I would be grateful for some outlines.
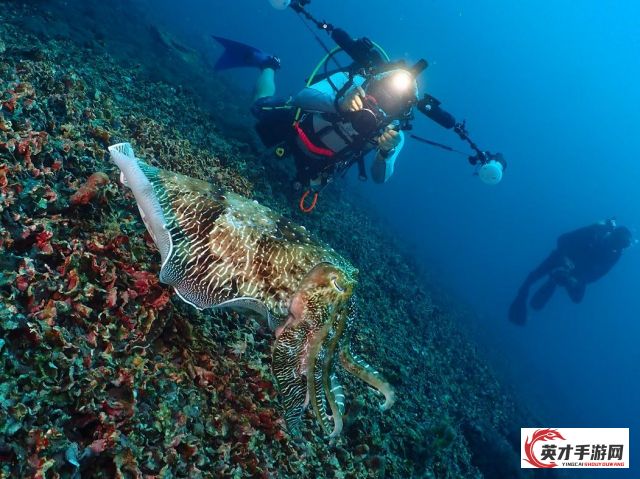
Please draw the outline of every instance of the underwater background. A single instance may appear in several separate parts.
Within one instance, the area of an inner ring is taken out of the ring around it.
[[[520,471],[520,427],[631,427],[631,463],[640,459],[634,448],[640,419],[638,293],[639,249],[630,248],[606,278],[588,287],[584,302],[575,306],[561,293],[522,327],[507,322],[506,311],[525,275],[549,253],[561,233],[614,216],[638,235],[638,158],[640,7],[634,2],[486,2],[313,0],[310,11],[357,36],[369,36],[396,58],[430,61],[420,85],[467,125],[478,145],[504,154],[508,164],[503,181],[495,187],[482,184],[465,158],[408,140],[389,184],[359,183],[354,175],[326,191],[314,215],[301,215],[288,199],[281,165],[261,155],[248,113],[254,70],[213,73],[211,66],[222,50],[209,39],[210,34],[233,38],[279,56],[278,94],[296,93],[324,52],[292,11],[275,11],[266,1],[164,0],[2,2],[0,33],[2,105],[0,112],[0,186],[2,190],[0,352],[0,475],[12,477],[633,477],[634,466],[624,471]],[[269,369],[270,332],[238,317],[195,312],[157,282],[158,258],[130,197],[118,185],[116,169],[106,159],[106,145],[129,139],[159,166],[221,184],[292,217],[358,265],[366,307],[359,333],[361,349],[398,389],[397,405],[384,415],[377,410],[378,398],[361,384],[347,382],[348,426],[337,444],[330,444],[307,417],[304,445],[296,445],[286,435]],[[465,150],[453,134],[420,116],[414,133]]]

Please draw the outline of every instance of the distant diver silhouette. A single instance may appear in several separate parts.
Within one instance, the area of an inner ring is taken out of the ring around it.
[[[516,297],[509,309],[508,316],[510,321],[517,324],[525,324],[527,317],[527,302],[531,287],[542,278],[548,278],[533,295],[529,303],[533,310],[541,310],[553,295],[558,285],[565,288],[571,300],[575,303],[580,303],[584,296],[587,284],[595,282],[606,274],[617,262],[621,256],[623,250],[632,244],[632,233],[628,228],[616,225],[612,218],[604,222],[585,227],[563,234],[558,238],[556,249],[535,269],[531,271],[521,286]]]

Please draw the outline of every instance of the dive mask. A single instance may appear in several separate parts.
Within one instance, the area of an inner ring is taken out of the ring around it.
[[[387,116],[396,119],[400,119],[407,115],[411,110],[412,106],[416,103],[418,92],[415,77],[407,70],[399,68],[375,75],[366,82],[364,86],[365,92],[376,100],[378,107],[384,111]]]

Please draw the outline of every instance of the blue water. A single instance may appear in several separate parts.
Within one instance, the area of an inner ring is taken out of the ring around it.
[[[506,310],[524,276],[553,249],[558,234],[613,216],[640,234],[638,183],[640,176],[637,130],[640,120],[640,3],[633,1],[600,2],[595,0],[546,2],[409,0],[397,1],[314,0],[309,9],[320,17],[349,30],[353,36],[368,36],[386,47],[392,57],[429,60],[430,66],[421,79],[421,89],[439,98],[458,119],[465,119],[473,138],[483,148],[502,151],[509,163],[503,183],[493,187],[482,184],[462,157],[409,141],[399,158],[394,178],[385,186],[349,182],[355,194],[365,195],[389,221],[390,233],[414,253],[416,261],[476,312],[469,324],[495,368],[540,418],[540,424],[521,424],[514,427],[631,427],[632,469],[625,471],[593,471],[578,477],[638,477],[632,473],[640,460],[638,448],[640,389],[638,385],[640,296],[636,290],[640,275],[640,247],[630,248],[606,278],[588,287],[584,303],[575,306],[560,290],[541,313],[531,314],[525,328],[507,322]],[[156,17],[194,44],[207,42],[206,34],[213,33],[247,42],[280,56],[284,65],[278,76],[279,94],[296,92],[323,52],[292,11],[277,12],[264,0],[183,0],[177,16],[174,2],[153,2]],[[464,150],[458,138],[423,117],[416,120],[414,132]],[[247,70],[232,74],[250,90],[255,73]],[[221,52],[211,46],[212,57]]]

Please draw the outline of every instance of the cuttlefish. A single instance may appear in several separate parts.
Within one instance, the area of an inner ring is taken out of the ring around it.
[[[343,389],[334,370],[334,360],[337,356],[345,370],[361,379],[384,395],[383,410],[390,408],[395,400],[395,393],[387,381],[363,359],[350,352],[351,333],[357,313],[354,293],[358,271],[349,262],[328,246],[312,238],[305,228],[294,224],[265,206],[232,192],[226,192],[209,183],[154,167],[136,158],[130,143],[122,143],[109,147],[111,158],[121,171],[120,180],[133,192],[143,220],[160,253],[161,260],[160,281],[173,287],[179,297],[197,309],[226,308],[251,311],[265,318],[276,334],[272,354],[272,369],[280,396],[288,429],[294,434],[299,433],[302,412],[310,404],[325,434],[333,437],[341,433],[345,406]]]

